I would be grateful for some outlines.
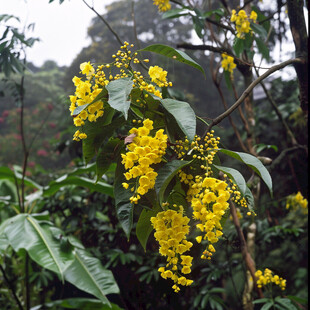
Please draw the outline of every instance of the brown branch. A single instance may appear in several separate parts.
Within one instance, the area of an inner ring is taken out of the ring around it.
[[[289,21],[295,47],[295,57],[299,57],[304,59],[306,61],[303,63],[295,63],[294,66],[297,76],[299,84],[299,88],[300,92],[299,96],[301,107],[307,118],[308,114],[308,38],[303,9],[304,1],[302,0],[288,0],[287,3]]]
[[[264,297],[261,289],[257,287],[257,279],[255,275],[256,270],[255,268],[255,264],[248,250],[247,244],[242,230],[240,224],[240,222],[237,215],[236,209],[233,203],[230,203],[230,210],[237,233],[237,234],[239,238],[242,256],[246,265],[246,266],[250,273],[253,279],[255,289],[258,294],[259,298],[263,298]]]
[[[291,64],[298,63],[304,63],[303,59],[298,58],[294,58],[281,63],[272,67],[259,77],[251,83],[236,102],[226,111],[214,119],[213,120],[207,129],[205,134],[211,130],[211,128],[219,123],[225,118],[233,112],[244,100],[259,83],[267,77],[273,73]]]

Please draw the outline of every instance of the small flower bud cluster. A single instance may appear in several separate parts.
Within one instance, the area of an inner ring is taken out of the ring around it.
[[[251,19],[255,24],[257,17],[257,13],[254,11],[252,11],[249,17],[247,15],[245,11],[244,10],[240,10],[236,15],[236,10],[232,10],[232,15],[230,20],[235,23],[237,32],[237,36],[238,38],[243,39],[245,38],[245,34],[251,32],[250,21]]]
[[[122,154],[122,163],[127,171],[124,175],[127,181],[138,178],[138,182],[134,183],[137,184],[131,189],[134,191],[134,195],[130,199],[131,202],[136,204],[143,194],[144,196],[150,189],[154,187],[157,174],[150,166],[162,162],[162,157],[166,151],[168,138],[163,129],[161,129],[156,132],[154,137],[150,136],[150,133],[153,128],[153,121],[148,119],[143,121],[143,126],[137,128],[133,128],[128,132],[132,135],[134,135],[133,142],[127,145],[128,152],[126,154]],[[129,187],[129,183],[123,183],[123,187],[126,189]]]
[[[285,290],[286,286],[286,280],[278,276],[279,275],[274,275],[273,273],[270,269],[266,268],[264,271],[264,274],[261,270],[257,270],[255,273],[255,275],[258,279],[257,281],[257,285],[259,288],[263,288],[262,287],[273,283],[281,288],[281,290]]]
[[[188,223],[190,220],[188,217],[183,215],[183,207],[179,205],[179,211],[171,210],[160,212],[155,216],[151,218],[152,225],[155,230],[154,235],[160,246],[159,253],[163,256],[167,257],[167,263],[165,267],[160,267],[158,270],[163,278],[165,279],[169,278],[173,280],[174,284],[172,287],[175,292],[179,292],[180,288],[179,285],[186,286],[192,285],[193,281],[183,276],[191,272],[192,261],[193,257],[183,254],[186,252],[192,247],[192,243],[185,239],[189,232],[189,227]]]

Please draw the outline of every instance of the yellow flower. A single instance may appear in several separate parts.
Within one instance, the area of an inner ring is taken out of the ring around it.
[[[157,6],[158,6],[159,11],[164,12],[171,9],[171,5],[169,1],[170,0],[153,0],[153,4]]]
[[[94,74],[95,72],[94,68],[93,67],[90,63],[91,62],[85,62],[81,64],[80,65],[80,69],[82,74],[84,74],[88,77]]]
[[[157,66],[150,66],[148,73],[151,78],[152,82],[155,82],[159,87],[163,87],[167,85],[164,84],[167,84],[166,75],[167,77],[167,71],[164,71],[161,67]]]
[[[236,64],[234,63],[234,59],[233,57],[228,55],[224,53],[222,55],[223,61],[222,59],[221,65],[224,70],[229,72],[232,73],[234,72],[232,71],[236,68]]]

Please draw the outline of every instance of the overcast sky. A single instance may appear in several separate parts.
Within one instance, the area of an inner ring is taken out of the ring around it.
[[[34,32],[28,34],[30,36],[39,37],[41,41],[36,43],[32,48],[27,50],[27,60],[32,62],[38,66],[42,65],[45,60],[55,60],[60,65],[70,65],[75,56],[79,53],[81,49],[89,44],[87,37],[87,30],[95,13],[88,8],[81,0],[65,0],[60,6],[59,0],[55,0],[49,4],[49,0],[0,0],[0,14],[9,14],[14,15],[20,18],[22,27],[31,23],[35,23]],[[95,9],[102,14],[105,10],[105,6],[114,0],[87,0],[89,4],[94,4]]]

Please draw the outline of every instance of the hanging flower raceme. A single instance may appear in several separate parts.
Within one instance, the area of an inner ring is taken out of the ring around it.
[[[207,246],[201,257],[203,259],[211,259],[211,257],[215,251],[213,244],[218,242],[220,236],[222,236],[222,227],[220,222],[222,218],[229,206],[228,200],[230,197],[229,191],[227,189],[227,183],[223,181],[207,176],[198,184],[199,192],[192,198],[191,203],[193,210],[193,218],[200,222],[195,226],[200,230],[201,234],[195,239],[199,243],[203,240],[207,241]]]
[[[183,207],[179,205],[179,211],[171,210],[160,212],[155,216],[151,218],[152,225],[155,230],[154,235],[160,246],[159,253],[163,256],[167,257],[167,263],[165,267],[160,267],[158,270],[163,278],[165,279],[169,278],[173,280],[174,284],[172,287],[176,293],[180,291],[179,285],[186,286],[190,285],[194,282],[184,276],[191,272],[192,260],[194,258],[189,255],[183,255],[192,247],[192,243],[185,239],[189,232],[189,227],[188,223],[190,220],[188,217],[183,215]]]
[[[167,11],[171,9],[171,5],[169,0],[153,0],[153,4],[157,6],[159,11],[163,12]]]
[[[236,15],[236,10],[232,10],[231,22],[234,22],[236,26],[237,36],[238,38],[243,39],[245,38],[245,34],[246,34],[252,31],[250,25],[250,21],[251,21],[255,23],[257,19],[257,13],[254,11],[252,11],[249,17],[247,15],[245,11],[244,10],[240,10]]]
[[[130,199],[132,203],[137,203],[141,196],[146,194],[150,189],[154,187],[157,174],[152,167],[149,166],[162,162],[162,158],[166,151],[168,138],[163,129],[157,131],[153,137],[150,133],[153,128],[153,121],[148,119],[143,121],[143,126],[137,128],[133,128],[128,132],[132,135],[134,135],[133,142],[127,145],[128,152],[126,154],[122,154],[122,163],[127,171],[124,175],[127,181],[138,178],[138,182],[135,182],[135,185],[130,189],[135,192]],[[130,185],[127,183],[123,183],[123,187],[127,189]]]
[[[281,290],[285,290],[286,286],[286,280],[282,278],[277,275],[274,275],[272,271],[270,269],[266,268],[263,273],[260,269],[255,272],[255,276],[259,279],[257,281],[257,285],[260,289],[261,288],[264,286],[270,285],[273,283],[281,288]]]

